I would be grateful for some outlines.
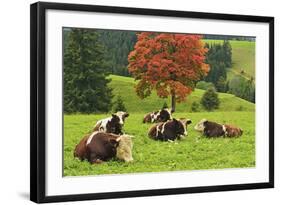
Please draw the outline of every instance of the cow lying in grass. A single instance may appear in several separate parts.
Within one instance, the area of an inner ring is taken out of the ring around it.
[[[91,163],[102,163],[103,161],[107,161],[115,157],[126,162],[129,162],[133,160],[132,155],[132,148],[133,144],[132,143],[131,136],[127,135],[121,135],[121,136],[109,133],[99,132],[94,132],[84,137],[76,146],[74,152],[74,156],[82,160],[87,160]]]
[[[172,119],[171,110],[172,109],[165,108],[164,109],[146,114],[143,119],[143,123],[150,123],[161,122],[165,122],[171,119]]]
[[[187,135],[187,125],[191,123],[191,121],[192,120],[180,118],[182,119],[173,119],[166,122],[163,122],[153,125],[150,129],[148,133],[149,137],[156,140],[166,141],[170,140],[173,141]]]
[[[94,131],[99,131],[108,133],[119,134],[117,135],[123,134],[122,130],[125,120],[129,115],[128,113],[121,111],[118,112],[113,114],[112,115],[112,116],[98,121],[95,126],[93,130]]]
[[[210,137],[218,137],[222,136],[233,137],[237,137],[242,135],[243,134],[243,130],[237,127],[231,125],[221,124],[215,122],[209,121],[205,119],[202,119],[199,123],[198,122],[194,128],[194,129],[200,132],[205,136]]]

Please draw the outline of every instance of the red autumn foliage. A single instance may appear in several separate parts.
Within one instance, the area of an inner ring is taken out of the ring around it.
[[[129,71],[138,82],[136,89],[137,95],[142,99],[150,95],[152,90],[155,89],[159,97],[165,98],[171,95],[174,97],[177,102],[181,102],[185,100],[187,96],[191,93],[195,86],[195,82],[203,78],[209,72],[209,65],[204,63],[205,57],[207,50],[204,46],[204,43],[201,41],[202,35],[178,34],[147,32],[138,33],[138,40],[133,51],[129,54],[128,59],[129,63],[128,68]]]

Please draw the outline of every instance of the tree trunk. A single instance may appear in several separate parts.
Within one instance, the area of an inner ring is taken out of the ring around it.
[[[176,99],[175,94],[172,90],[171,99],[171,111],[172,113],[175,112],[176,103]]]

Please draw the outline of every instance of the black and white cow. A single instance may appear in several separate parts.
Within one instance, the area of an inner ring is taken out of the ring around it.
[[[242,129],[239,128],[232,125],[223,124],[215,123],[217,122],[208,121],[207,119],[203,119],[199,122],[198,122],[194,128],[196,130],[200,132],[205,136],[210,137],[218,137],[222,136],[233,137],[241,136],[243,133]]]
[[[165,108],[154,112],[153,112],[146,114],[143,119],[143,123],[150,123],[161,122],[165,122],[171,119],[172,119],[171,110],[172,109]]]
[[[166,122],[157,123],[151,127],[148,133],[149,137],[156,140],[166,141],[170,140],[173,141],[177,139],[179,139],[187,135],[187,125],[192,123],[190,119],[185,119],[181,118],[183,119],[173,119]]]
[[[113,114],[112,115],[112,116],[98,121],[95,126],[93,130],[94,131],[100,131],[108,133],[119,134],[117,135],[123,134],[122,130],[125,120],[129,115],[128,113],[121,111],[118,112]]]

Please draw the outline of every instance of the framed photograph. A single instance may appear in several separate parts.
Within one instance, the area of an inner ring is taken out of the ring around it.
[[[36,203],[177,194],[267,188],[274,188],[274,18],[270,17],[134,8],[40,2],[31,5],[31,34],[30,38],[31,54],[31,106],[30,199]]]

